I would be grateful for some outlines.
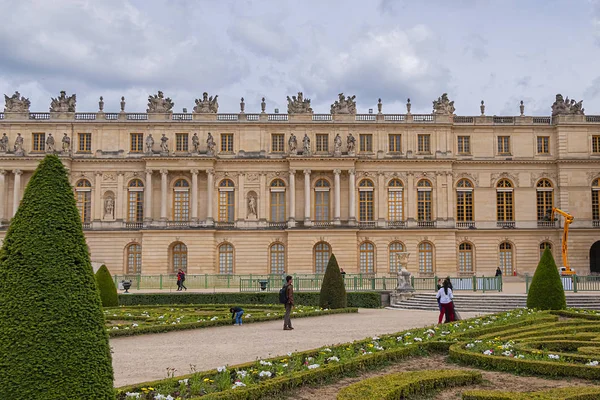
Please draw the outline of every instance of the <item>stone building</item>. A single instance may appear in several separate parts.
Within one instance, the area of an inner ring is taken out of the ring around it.
[[[345,271],[384,274],[397,270],[397,252],[410,252],[409,270],[418,275],[492,275],[499,265],[505,274],[533,272],[543,249],[549,246],[560,264],[563,218],[551,219],[549,211],[555,206],[574,215],[569,238],[569,261],[579,274],[600,273],[600,116],[586,116],[580,103],[557,96],[550,116],[527,117],[521,101],[519,116],[486,116],[483,101],[480,116],[458,116],[446,94],[434,101],[432,114],[411,114],[409,99],[406,114],[383,114],[381,99],[376,113],[356,114],[355,98],[341,94],[327,114],[316,114],[301,93],[288,99],[288,114],[267,114],[264,98],[259,113],[246,113],[243,98],[238,113],[218,113],[217,96],[197,99],[192,113],[173,113],[173,102],[161,92],[149,97],[147,113],[125,113],[125,99],[121,99],[121,113],[105,113],[101,97],[98,112],[76,113],[76,98],[63,93],[51,102],[50,112],[29,112],[29,101],[18,93],[6,99],[5,112],[0,114],[0,215],[3,235],[31,175],[41,158],[48,152],[58,153],[69,171],[93,261],[106,264],[113,273],[169,274],[181,267],[191,274],[309,273],[322,272],[332,251]]]

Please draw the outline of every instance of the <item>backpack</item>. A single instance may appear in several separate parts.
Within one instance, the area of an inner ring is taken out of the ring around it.
[[[288,300],[287,293],[287,284],[280,289],[279,294],[279,303],[282,304],[287,304]]]

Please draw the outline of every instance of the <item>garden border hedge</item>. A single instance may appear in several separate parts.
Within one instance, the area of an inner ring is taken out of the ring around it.
[[[600,387],[583,387],[572,387],[532,392],[514,392],[496,391],[474,390],[463,392],[462,396],[462,400],[525,400],[529,399],[534,400],[555,400],[559,399],[568,400],[597,400],[600,396]]]

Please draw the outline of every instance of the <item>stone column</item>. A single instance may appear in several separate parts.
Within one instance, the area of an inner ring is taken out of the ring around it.
[[[0,224],[5,222],[6,220],[5,214],[6,204],[6,190],[5,179],[7,171],[5,170],[0,170]]]
[[[355,185],[356,181],[355,174],[355,170],[353,169],[348,170],[349,178],[349,219],[348,221],[349,225],[356,225],[356,190]]]
[[[101,184],[102,180],[102,171],[96,171],[95,174],[94,201],[93,199],[92,219],[98,221],[102,220],[103,215],[102,198]]]
[[[385,176],[384,172],[378,172],[377,193],[377,197],[375,215],[378,222],[378,226],[384,227],[387,216],[386,203],[385,180]]]
[[[304,203],[304,222],[305,226],[312,226],[311,217],[311,197],[310,182],[310,178],[311,170],[303,170],[304,174],[304,192],[305,196]]]
[[[451,221],[455,219],[454,216],[455,209],[454,202],[455,197],[454,192],[453,181],[453,177],[451,172],[446,172],[447,188],[447,219]]]
[[[152,198],[153,194],[152,183],[152,178],[153,170],[149,169],[145,169],[146,179],[146,183],[144,197],[144,219],[147,223],[152,221]]]
[[[214,224],[213,212],[213,208],[214,178],[214,169],[206,169],[207,177],[207,215],[206,224],[210,226]]]
[[[436,220],[445,218],[445,211],[442,206],[445,194],[443,190],[442,183],[442,172],[436,172],[436,176],[435,189],[432,193],[432,203],[433,207],[432,214],[432,220]],[[435,199],[433,198],[435,194]]]
[[[128,209],[124,218],[124,211],[125,207],[124,204],[127,204],[126,199],[128,192],[125,187],[124,182],[124,172],[117,172],[117,190],[115,202],[115,220],[121,221],[124,219],[128,219]]]
[[[167,203],[168,199],[167,195],[168,189],[168,170],[164,169],[160,169],[161,179],[161,210],[160,217],[161,221],[167,221]]]
[[[21,189],[21,180],[22,170],[18,169],[16,169],[12,171],[14,175],[14,180],[13,203],[13,211],[12,216],[14,217],[19,206],[20,201]]]
[[[264,221],[268,219],[269,214],[267,211],[267,206],[269,198],[269,195],[266,183],[267,179],[266,173],[260,173],[260,192],[257,199],[258,203],[258,209],[259,207],[257,218]]]
[[[247,215],[247,210],[244,185],[245,181],[245,174],[241,173],[238,176],[238,193],[237,197],[238,205],[236,208],[237,212],[237,220],[245,220]]]
[[[415,200],[416,202],[414,187],[414,174],[410,172],[407,175],[406,192],[406,196],[405,213],[407,220],[415,220]]]
[[[295,199],[296,201],[295,194],[296,189],[295,184],[295,178],[296,170],[290,170],[289,173],[289,195],[288,193],[289,198],[288,202],[289,204],[289,209],[288,213],[290,222],[295,222]]]
[[[333,225],[341,225],[340,216],[341,213],[340,208],[341,195],[340,188],[340,177],[341,169],[336,169],[332,172],[334,172],[334,218]]]
[[[191,169],[192,179],[192,184],[191,203],[192,201],[191,208],[191,222],[197,225],[198,219],[198,177],[199,169]]]

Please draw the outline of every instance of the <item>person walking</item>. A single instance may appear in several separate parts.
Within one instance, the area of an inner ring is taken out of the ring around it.
[[[236,306],[229,309],[229,310],[232,314],[232,320],[234,320],[234,326],[241,326],[242,324],[242,315],[244,314],[244,310],[240,307]]]
[[[187,292],[187,288],[184,284],[185,278],[185,272],[181,269],[179,269],[177,276],[177,281],[178,289],[176,290],[180,291],[184,288]]]
[[[502,271],[498,265],[495,275],[496,277],[501,276],[502,276]]]
[[[438,324],[441,324],[444,316],[446,315],[448,322],[454,321],[453,299],[453,295],[452,290],[450,287],[450,282],[447,278],[446,280],[444,280],[442,288],[439,289],[436,298],[438,298],[441,306],[441,308],[438,320]]]
[[[438,291],[442,288],[443,284],[443,282],[441,278],[439,278],[437,282],[437,291]],[[440,299],[438,296],[437,300],[439,312],[442,308],[441,307]]]
[[[286,296],[285,310],[284,321],[284,330],[293,330],[294,328],[292,327],[290,315],[294,304],[293,291],[293,278],[289,274],[286,278],[285,290]]]

